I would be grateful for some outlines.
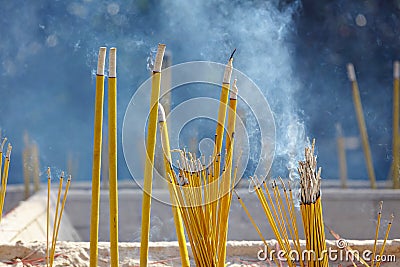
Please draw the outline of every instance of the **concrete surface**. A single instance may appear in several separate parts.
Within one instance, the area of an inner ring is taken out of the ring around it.
[[[0,242],[14,242],[20,240],[27,242],[30,241],[46,241],[46,230],[47,226],[46,221],[47,193],[48,192],[40,191],[38,193],[24,201],[20,202],[18,206],[13,209],[8,213],[3,218],[0,224]],[[81,241],[80,237],[69,219],[68,214],[64,211],[61,222],[58,236],[58,240],[73,241]],[[51,237],[54,220],[56,198],[52,192],[51,196],[50,221],[50,235]]]

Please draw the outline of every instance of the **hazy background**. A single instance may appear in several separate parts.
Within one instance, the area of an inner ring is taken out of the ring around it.
[[[28,1],[1,1],[0,18],[0,126],[13,145],[13,150],[9,182],[22,182],[22,164],[23,136],[26,131],[39,147],[42,176],[47,166],[51,166],[56,173],[67,168],[67,158],[72,156],[77,161],[75,179],[90,180],[91,174],[95,72],[98,47],[118,47],[118,112],[119,134],[127,105],[136,88],[148,78],[147,59],[158,43],[166,43],[173,56],[173,64],[196,60],[207,60],[225,63],[232,50],[237,47],[234,66],[249,76],[264,92],[274,113],[277,130],[276,157],[273,166],[273,174],[287,176],[301,157],[307,137],[316,138],[319,160],[325,178],[338,179],[339,174],[337,157],[335,123],[340,123],[346,136],[359,136],[350,87],[344,66],[349,62],[354,63],[357,73],[377,179],[387,179],[391,160],[392,104],[392,63],[399,58],[400,1],[394,1],[230,1],[226,0],[164,1],[145,0],[131,1],[54,1],[46,0]],[[368,179],[361,146],[356,146],[347,153],[350,179]],[[119,143],[119,179],[131,179],[123,158],[122,147]],[[173,106],[188,97],[183,95],[173,95]]]

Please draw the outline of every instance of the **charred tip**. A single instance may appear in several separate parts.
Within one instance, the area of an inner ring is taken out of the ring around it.
[[[235,48],[231,54],[229,60],[232,60],[235,53],[237,49]]]

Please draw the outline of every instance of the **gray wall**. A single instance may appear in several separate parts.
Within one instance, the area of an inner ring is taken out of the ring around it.
[[[391,213],[400,214],[400,195],[398,191],[388,189],[380,190],[358,189],[324,189],[322,198],[325,224],[330,227],[344,238],[351,239],[374,239],[376,218],[380,200],[384,201],[380,237],[382,239]],[[142,190],[137,189],[119,189],[119,235],[120,241],[140,241],[140,236]],[[91,191],[84,189],[75,189],[69,193],[66,210],[73,224],[81,235],[82,240],[89,240]],[[153,200],[152,207],[150,241],[166,241],[175,240],[175,230],[170,206]],[[233,196],[229,225],[229,240],[260,240],[258,236],[236,198]],[[238,191],[266,238],[271,239],[273,235],[255,194],[250,194],[245,188]],[[103,190],[101,194],[100,221],[100,240],[105,241],[109,240],[108,219],[109,221],[108,191]],[[391,232],[391,238],[398,238],[400,233],[400,223],[396,217]],[[161,189],[153,190],[154,195],[161,198],[168,197],[168,192]],[[302,229],[301,217],[298,213],[298,228]],[[327,232],[327,239],[334,238]]]

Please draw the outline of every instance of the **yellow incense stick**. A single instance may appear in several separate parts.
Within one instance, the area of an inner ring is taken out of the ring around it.
[[[393,134],[392,148],[392,153],[393,158],[392,169],[393,189],[400,189],[400,175],[399,173],[400,169],[399,162],[400,164],[399,137],[399,114],[400,110],[399,105],[399,96],[400,98],[399,89],[400,67],[400,62],[395,60],[394,65],[394,69],[393,76],[394,80],[393,85],[393,130],[392,136]]]
[[[384,253],[384,251],[387,239],[388,239],[391,227],[394,219],[394,215],[392,213],[391,218],[388,225],[384,239],[384,241],[381,248],[379,256],[379,261],[377,263],[376,267],[379,267],[382,261],[381,261],[383,253]]]
[[[223,140],[226,115],[228,100],[230,86],[230,82],[233,68],[232,61],[233,63],[233,58],[234,50],[225,68],[223,79],[218,113],[216,131],[215,137],[214,156],[218,158],[214,163],[214,174],[212,182],[220,177],[220,162],[219,158],[221,157],[222,146]],[[211,211],[211,219],[213,225],[217,225],[217,203],[216,198],[212,198]],[[212,183],[211,190],[211,195],[217,196],[218,192],[218,183]],[[213,239],[214,244],[218,237],[216,236],[218,231],[214,230]]]
[[[2,193],[1,193],[3,189],[4,185],[3,184],[3,179],[1,175],[2,175],[1,172],[3,164],[3,152],[4,146],[7,140],[7,138],[4,138],[0,145],[0,186],[1,184],[0,191],[0,205],[3,201],[2,200]]]
[[[53,229],[52,240],[51,244],[50,257],[50,266],[54,265],[53,264],[53,260],[54,256],[53,247],[56,241],[56,232],[59,216],[58,218],[59,207],[62,189],[64,176],[64,172],[62,172],[60,177],[59,184],[58,192],[57,197],[56,208],[54,216]]]
[[[259,236],[262,240],[264,244],[268,249],[268,250],[270,249],[266,241],[266,240],[262,234],[259,228],[255,222],[253,218],[249,212],[246,206],[243,201],[234,189],[233,190],[234,192],[237,197],[237,198],[239,202],[246,214],[253,226],[257,232]],[[277,266],[279,266],[280,265],[277,260],[275,256],[273,258]]]
[[[108,85],[108,125],[109,149],[108,148],[109,155],[109,190],[110,212],[110,244],[111,266],[114,267],[119,267],[118,244],[118,194],[117,171],[117,89],[116,66],[116,48],[111,48],[110,51]]]
[[[3,198],[4,182],[5,182],[3,178],[1,173],[2,167],[3,151],[5,143],[6,143],[7,139],[8,138],[4,138],[0,146],[0,220],[1,222],[3,206],[4,201]]]
[[[382,213],[383,201],[381,201],[380,204],[379,212],[378,212],[376,228],[375,235],[373,251],[373,254],[371,267],[374,267],[375,263],[376,251],[376,247],[379,234],[379,230],[380,226],[381,218]]]
[[[368,138],[367,130],[364,117],[360,96],[358,85],[354,68],[353,64],[349,63],[347,66],[348,72],[348,77],[352,84],[353,101],[354,101],[358,124],[361,136],[363,149],[367,166],[368,174],[370,180],[371,188],[376,190],[376,181],[371,152],[369,143]]]
[[[64,193],[63,200],[61,206],[59,215],[57,217],[57,224],[55,229],[53,229],[54,238],[54,242],[52,244],[52,248],[50,262],[50,266],[52,266],[54,262],[55,250],[59,231],[63,213],[65,206],[66,201],[68,192],[70,186],[71,180],[71,175],[69,175]],[[55,230],[55,235],[54,233]]]
[[[237,81],[236,78],[233,83],[231,95],[229,101],[228,117],[227,126],[227,131],[228,137],[226,141],[226,148],[228,152],[226,159],[227,163],[226,172],[226,179],[227,184],[225,184],[222,190],[222,194],[223,196],[220,203],[219,218],[221,218],[218,223],[220,236],[219,239],[219,244],[218,265],[222,267],[224,266],[226,258],[226,246],[229,215],[230,206],[232,194],[231,190],[234,186],[231,180],[232,175],[233,157],[234,139],[236,120],[237,99],[238,89],[236,85]]]
[[[170,192],[170,196],[172,204],[172,211],[174,219],[177,237],[180,251],[181,261],[182,266],[190,266],[190,263],[187,249],[186,240],[182,223],[182,218],[181,213],[176,203],[175,196],[172,191],[172,187],[169,185]],[[167,123],[163,106],[159,103],[158,113],[158,117],[160,128],[162,147],[162,149],[165,161],[165,168],[167,177],[171,173],[170,166],[172,159],[170,150],[168,130]],[[171,182],[176,183],[176,180]]]
[[[99,220],[100,191],[101,156],[102,144],[103,113],[104,97],[104,74],[106,51],[106,47],[101,47],[99,51],[96,81],[95,113],[94,120],[94,137],[93,152],[92,175],[92,194],[91,211],[90,234],[90,267],[97,267],[98,263],[98,242]]]
[[[158,47],[152,77],[152,86],[150,104],[150,111],[148,125],[145,166],[144,173],[144,187],[142,205],[141,241],[140,254],[140,266],[143,267],[147,266],[148,260],[148,248],[150,224],[151,202],[152,185],[154,161],[156,138],[156,134],[158,110],[158,104],[160,92],[161,70],[163,58],[166,46],[163,44],[159,44]]]
[[[12,148],[11,144],[9,142],[7,149],[5,162],[2,176],[1,177],[1,185],[2,191],[1,189],[1,194],[0,201],[1,199],[0,208],[0,221],[1,223],[5,198],[7,186],[8,174],[9,169],[10,159]],[[1,168],[0,171],[1,173]]]
[[[47,200],[46,219],[46,266],[48,267],[49,265],[49,242],[50,221],[50,200],[51,182],[51,174],[50,167],[48,167],[47,172],[48,179],[47,184]]]

